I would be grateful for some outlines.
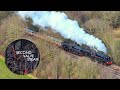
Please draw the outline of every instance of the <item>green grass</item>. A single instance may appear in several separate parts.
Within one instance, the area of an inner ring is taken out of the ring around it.
[[[26,75],[18,75],[11,72],[7,67],[4,60],[3,61],[1,57],[0,60],[0,79],[33,79],[28,76]]]

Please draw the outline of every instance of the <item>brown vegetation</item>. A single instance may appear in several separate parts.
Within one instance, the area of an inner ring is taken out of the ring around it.
[[[51,44],[33,36],[32,36],[25,34],[25,28],[31,24],[28,25],[28,22],[23,21],[21,18],[15,15],[5,15],[7,16],[3,19],[0,19],[0,44],[0,52],[4,52],[8,44],[14,40],[22,38],[28,39],[35,43],[39,49],[40,51],[41,56],[41,60],[38,67],[32,74],[37,77],[40,78],[47,79],[45,78],[53,79],[51,78],[60,79],[60,78],[67,79],[65,78],[71,79],[76,78],[74,79],[80,78],[78,79],[91,78],[91,79],[98,78],[102,78],[103,76],[101,75],[100,68],[88,58],[86,57],[75,57],[58,48]],[[120,26],[119,22],[120,12],[116,11],[99,11],[101,12],[95,11],[79,11],[81,12],[75,11],[65,11],[69,18],[79,21],[80,27],[84,28],[88,33],[92,34],[100,39],[104,42],[108,49],[108,55],[110,55],[113,59],[118,66],[120,62],[120,36],[119,38],[120,34],[116,28],[117,28]],[[44,33],[51,36],[59,39],[64,40],[64,38],[60,36],[61,35],[57,33],[53,33],[51,30],[45,31],[40,30],[38,33],[40,34]],[[4,14],[2,15],[0,11],[0,17],[4,16]],[[32,28],[35,28],[33,25]]]

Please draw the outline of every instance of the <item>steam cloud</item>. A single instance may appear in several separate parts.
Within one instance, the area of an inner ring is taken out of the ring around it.
[[[44,28],[45,27],[50,27],[57,32],[61,34],[61,36],[62,36],[67,39],[70,39],[76,42],[81,45],[82,44],[86,45],[94,49],[96,49],[105,53],[107,53],[107,49],[103,43],[102,42],[102,41],[97,38],[94,37],[94,36],[87,33],[82,29],[84,28],[80,28],[78,22],[75,20],[68,19],[67,15],[65,13],[53,11],[18,11],[18,14],[23,18],[27,17],[31,17],[33,19],[33,23],[39,25]]]

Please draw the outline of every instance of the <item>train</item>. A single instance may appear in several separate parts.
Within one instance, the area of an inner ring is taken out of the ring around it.
[[[101,63],[107,65],[112,65],[113,63],[113,62],[112,58],[107,55],[100,52],[97,52],[93,50],[87,49],[80,47],[81,46],[75,43],[70,43],[66,41],[62,41],[62,42],[54,38],[49,37],[48,36],[49,40],[51,38],[51,41],[52,39],[55,43],[53,44],[57,44],[55,45],[61,48],[66,51],[79,56],[86,56],[90,58],[91,58],[91,60],[95,61],[93,62],[98,61],[96,62]],[[25,30],[30,34],[37,36],[37,34],[33,31],[29,29]]]
[[[79,46],[78,44],[73,43],[69,43],[65,41],[64,40],[61,44],[62,49],[64,49],[64,50],[73,54],[75,54],[79,56],[86,56],[90,58],[92,59],[90,60],[97,61],[99,63],[101,63],[105,65],[112,65],[113,64],[112,59],[112,58],[107,55],[100,52],[92,51],[93,50],[88,50]]]

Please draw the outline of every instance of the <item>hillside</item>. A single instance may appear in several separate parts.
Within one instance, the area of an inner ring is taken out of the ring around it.
[[[22,19],[18,16],[14,14],[13,15],[9,15],[5,15],[7,16],[0,20],[0,47],[0,54],[4,55],[4,52],[8,44],[14,40],[22,38],[30,40],[36,44],[40,51],[41,56],[41,60],[38,66],[38,68],[31,74],[38,78],[43,79],[92,79],[103,79],[103,78],[107,79],[112,78],[116,78],[112,72],[111,69],[101,66],[100,66],[89,59],[90,58],[84,57],[77,57],[68,53],[57,47],[56,47],[52,44],[50,44],[46,41],[36,37],[26,34],[25,29],[28,27],[32,26],[33,30],[36,29],[31,23],[32,22],[27,22]],[[120,21],[119,16],[120,18],[120,12],[110,11],[106,12],[102,11],[92,11],[94,12],[86,11],[78,11],[80,12],[74,11],[65,11],[69,18],[74,19],[72,20],[77,20],[80,26],[80,27],[84,28],[86,32],[95,36],[102,40],[105,44],[108,50],[108,55],[112,57],[116,65],[120,65],[120,28],[119,30],[120,25]],[[37,28],[39,32],[35,32],[40,35],[47,34],[45,35],[49,36],[62,40],[66,40],[58,33],[53,32],[52,30],[48,28],[50,30],[44,30],[40,28],[37,27]],[[3,72],[3,76],[4,75],[3,71],[5,67],[4,61],[2,59],[0,63],[0,68],[1,68],[0,72]],[[16,76],[12,77],[7,74],[8,76],[5,77],[9,78],[19,78]],[[4,12],[1,13],[0,17],[4,17],[3,16],[2,14],[9,14],[9,13]],[[1,76],[0,78],[6,78],[2,76]],[[20,78],[25,78],[21,76]]]
[[[74,55],[68,53],[59,48],[54,46],[53,44],[49,44],[49,43],[42,40],[33,36],[25,35],[27,36],[23,37],[33,41],[39,48],[39,49],[41,52],[41,59],[40,63],[38,67],[33,73],[33,75],[39,78],[47,79],[45,78],[53,79],[51,78],[56,79],[60,78],[63,79],[76,78],[76,79],[78,78],[80,79],[89,78],[87,79],[92,78],[90,79],[95,78],[99,78],[99,68],[96,67],[98,66],[89,59],[90,58],[84,57],[77,57]]]
[[[26,34],[25,39],[26,37],[30,40],[34,41],[34,43],[40,47],[42,48],[41,54],[41,60],[42,64],[38,64],[43,66],[38,66],[38,67],[33,74],[33,75],[38,77],[39,78],[47,78],[52,79],[50,78],[59,79],[63,79],[67,78],[72,79],[85,79],[83,78],[90,79],[111,79],[109,78],[115,79],[119,79],[120,77],[120,71],[119,73],[120,68],[114,65],[113,65],[110,67],[103,66],[102,64],[98,64],[90,59],[86,57],[80,57],[76,55],[72,54],[69,53],[65,51],[60,48],[56,47],[55,44],[53,44],[48,43],[47,40],[44,40],[38,37],[29,35],[30,34]],[[39,33],[38,35],[43,36],[41,35],[44,35]],[[52,47],[53,48],[49,48],[47,47],[51,47],[52,44]],[[42,46],[39,46],[40,45],[40,41]],[[47,37],[43,37],[46,39],[47,39]],[[49,52],[45,53],[47,52],[45,51],[51,51]],[[53,49],[54,46],[54,51]],[[47,65],[46,63],[47,61]],[[58,58],[60,59],[57,59]],[[59,61],[56,61],[57,60]]]

